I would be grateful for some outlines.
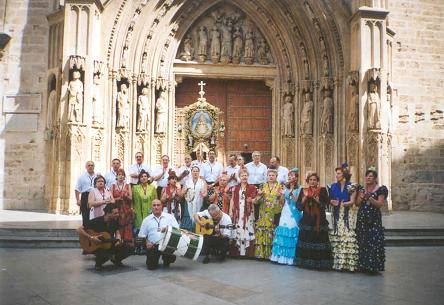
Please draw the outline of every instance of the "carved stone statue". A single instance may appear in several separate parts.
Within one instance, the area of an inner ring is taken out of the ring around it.
[[[325,90],[324,92],[324,96],[322,109],[321,120],[321,134],[332,134],[333,132],[333,115],[334,107],[333,100],[331,97],[331,90]]]
[[[214,63],[218,63],[220,59],[220,51],[221,47],[220,40],[220,34],[216,27],[214,27],[211,32],[211,48],[210,46],[211,61]]]
[[[166,131],[167,122],[168,108],[166,91],[160,91],[160,95],[157,100],[156,103],[156,133],[165,133]]]
[[[368,128],[371,129],[379,129],[381,128],[380,123],[380,99],[379,95],[377,91],[377,86],[375,82],[370,82],[369,89],[369,91],[367,101],[367,112]]]
[[[356,131],[358,130],[359,106],[359,99],[358,88],[355,84],[350,87],[352,88],[350,106],[347,128],[351,131]]]
[[[222,36],[221,57],[221,62],[226,63],[227,63],[231,62],[232,52],[232,29],[231,22],[227,20],[226,24],[221,25]]]
[[[144,52],[142,56],[141,69],[141,71],[142,73],[146,72],[147,64],[147,52]]]
[[[100,87],[100,79],[98,75],[95,75],[93,81],[93,93],[92,100],[93,106],[92,123],[95,124],[102,124],[103,109],[102,105],[102,101]]]
[[[180,55],[180,59],[186,61],[191,61],[193,56],[192,39],[190,35],[191,34],[187,34],[183,42],[183,49]]]
[[[304,68],[304,79],[309,79],[309,66],[308,59],[305,47],[302,43],[301,46],[302,56]]]
[[[199,38],[198,53],[198,61],[200,62],[204,62],[206,59],[207,53],[208,37],[206,29],[203,25],[199,29],[198,34]]]
[[[73,79],[69,82],[68,91],[68,103],[69,107],[68,118],[68,122],[80,122],[82,114],[83,94],[83,84],[79,77],[81,77],[80,72],[74,71],[72,75]]]
[[[235,31],[233,35],[233,46],[232,61],[234,64],[238,64],[240,63],[240,59],[242,55],[242,44],[243,46],[242,34],[239,27],[236,27]]]
[[[323,59],[323,76],[324,76],[328,77],[329,75],[329,69],[328,58],[326,54],[324,54]]]
[[[263,38],[259,40],[257,52],[258,60],[258,62],[262,65],[267,65],[268,63],[268,61],[266,51],[266,43],[264,39]]]
[[[149,129],[149,119],[150,111],[149,96],[149,92],[148,88],[143,88],[142,90],[142,94],[139,96],[137,104],[138,108],[137,127],[137,131],[145,131]]]
[[[118,114],[116,127],[119,128],[126,128],[128,127],[129,117],[129,106],[128,93],[128,89],[126,84],[121,84],[120,89],[121,89],[117,97],[117,109]]]
[[[289,136],[290,137],[294,136],[294,107],[293,100],[291,95],[286,95],[284,98],[284,103],[285,101],[284,108],[284,112],[283,119],[284,117],[283,124],[283,132],[285,136]]]
[[[311,97],[311,93],[307,92],[304,96],[304,103],[301,116],[301,133],[304,135],[312,135],[313,133],[313,113],[314,105],[313,101]]]
[[[245,63],[250,65],[253,64],[254,58],[254,45],[253,38],[254,36],[252,31],[249,31],[246,33],[245,42],[244,59]]]

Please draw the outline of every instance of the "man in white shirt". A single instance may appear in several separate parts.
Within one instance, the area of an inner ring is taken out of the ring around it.
[[[85,225],[89,221],[89,217],[88,198],[89,194],[94,188],[94,181],[97,175],[94,171],[95,165],[93,161],[87,161],[85,166],[86,170],[78,179],[75,188],[75,196],[77,204],[80,208],[80,212],[82,215],[82,224]]]
[[[228,165],[225,169],[225,171],[228,176],[228,185],[230,188],[239,184],[239,171],[240,167],[236,164],[237,159],[236,155],[232,154],[229,157],[228,163],[230,163]]]
[[[146,239],[147,252],[146,265],[149,270],[154,270],[158,268],[160,255],[162,259],[164,267],[169,267],[170,264],[175,262],[176,256],[159,252],[158,247],[159,243],[162,239],[169,225],[175,228],[179,228],[179,225],[173,215],[163,212],[162,204],[160,200],[156,199],[152,201],[152,213],[143,220],[138,236]]]
[[[157,182],[157,194],[158,198],[161,198],[161,193],[163,188],[167,186],[168,182],[169,173],[174,170],[173,168],[169,166],[169,162],[170,160],[168,155],[163,155],[161,159],[162,164],[154,169],[153,171],[153,175],[152,180]]]
[[[197,149],[195,152],[196,156],[196,160],[193,160],[192,162],[192,166],[198,166],[200,170],[201,174],[202,172],[202,167],[206,162],[202,155],[202,153],[200,149]]]
[[[280,165],[280,158],[276,156],[273,156],[270,160],[270,168],[273,168],[277,170],[278,171],[277,182],[281,184],[286,184],[288,181],[288,175],[289,171],[287,168]]]
[[[114,184],[117,180],[117,170],[121,167],[121,163],[120,159],[116,158],[112,160],[112,170],[105,175],[106,184],[106,188],[109,189],[111,188],[112,184]]]
[[[212,235],[204,235],[204,243],[202,251],[205,255],[203,262],[205,264],[209,263],[210,259],[209,257],[211,253],[212,254],[220,255],[222,261],[224,260],[228,250],[229,250],[229,242],[232,235],[232,231],[231,229],[232,223],[231,219],[227,214],[222,212],[219,207],[215,204],[210,204],[207,210],[202,211],[197,213],[193,215],[195,222],[201,225],[205,225],[202,218],[212,219],[215,227]]]
[[[219,162],[216,161],[216,153],[213,151],[209,151],[208,156],[208,162],[207,162],[202,165],[202,176],[207,183],[210,187],[216,183],[220,175],[222,174],[223,170],[223,165]]]
[[[267,167],[265,164],[261,163],[261,156],[260,152],[256,151],[255,150],[252,154],[253,161],[247,164],[246,163],[246,168],[249,174],[248,179],[248,184],[252,184],[258,187],[262,184],[264,184],[267,180]]]
[[[138,178],[141,171],[143,170],[149,174],[151,177],[152,175],[151,171],[148,165],[144,164],[143,163],[143,154],[140,152],[136,152],[135,157],[136,163],[130,166],[128,171],[129,173],[130,180],[130,184],[133,185],[138,184]]]
[[[187,184],[188,180],[192,178],[191,176],[192,160],[191,155],[187,154],[186,156],[185,154],[185,164],[179,168],[177,173],[178,179],[180,182],[182,186]]]

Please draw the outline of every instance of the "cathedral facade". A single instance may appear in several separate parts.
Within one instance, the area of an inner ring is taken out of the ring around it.
[[[108,172],[112,158],[121,158],[125,168],[132,164],[135,152],[142,152],[148,165],[155,166],[164,154],[171,156],[174,165],[182,164],[184,155],[203,147],[216,150],[220,161],[224,161],[228,155],[261,151],[265,162],[272,155],[279,155],[282,165],[300,168],[303,176],[309,171],[318,171],[323,185],[334,182],[334,168],[347,161],[356,182],[363,182],[366,168],[374,165],[379,171],[378,181],[391,189],[388,205],[390,209],[444,211],[444,126],[442,101],[444,70],[442,23],[444,6],[427,1],[375,0],[325,1],[245,0],[29,0],[20,4],[4,3],[0,61],[2,105],[2,148],[3,166],[1,207],[5,209],[42,209],[57,213],[75,213],[79,210],[74,199],[74,185],[87,160],[93,160],[101,173]]]

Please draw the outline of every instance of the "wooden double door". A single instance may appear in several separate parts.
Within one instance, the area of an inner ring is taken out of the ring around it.
[[[189,78],[182,81],[176,89],[176,106],[181,108],[189,105],[197,101],[199,89],[198,83],[202,79],[206,84],[204,89],[207,102],[219,108],[224,113],[223,117],[226,129],[224,138],[219,140],[223,142],[221,146],[225,148],[225,157],[232,153],[242,153],[247,157],[253,151],[260,151],[262,154],[262,161],[267,164],[271,155],[272,137],[272,91],[261,81],[239,80],[225,80],[197,78]]]

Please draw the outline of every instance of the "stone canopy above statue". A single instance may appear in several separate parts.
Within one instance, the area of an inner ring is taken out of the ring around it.
[[[213,8],[195,22],[185,35],[181,43],[176,58],[185,61],[196,61],[200,63],[244,64],[251,65],[255,64],[260,65],[268,65],[274,63],[270,48],[263,35],[248,16],[235,6],[227,4],[222,4]]]

